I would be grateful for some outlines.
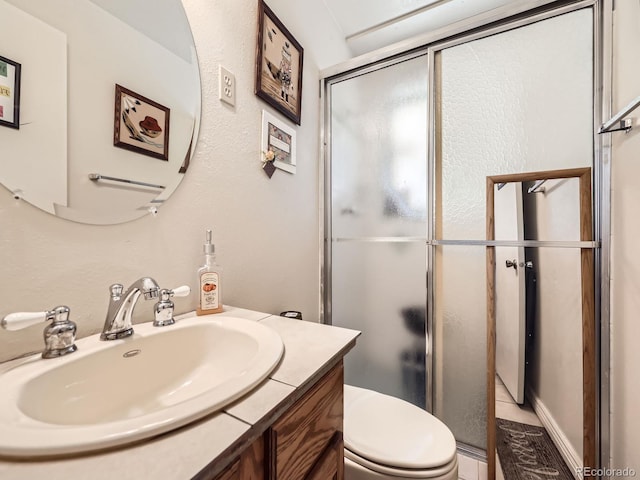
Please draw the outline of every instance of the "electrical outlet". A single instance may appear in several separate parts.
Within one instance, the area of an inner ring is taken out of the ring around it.
[[[219,99],[224,102],[228,103],[230,105],[235,106],[236,94],[236,85],[235,76],[228,70],[221,65],[219,67]]]

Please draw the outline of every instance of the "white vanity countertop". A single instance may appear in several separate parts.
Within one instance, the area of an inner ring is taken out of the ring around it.
[[[4,480],[74,480],[78,479],[105,480],[120,479],[189,480],[219,456],[226,453],[231,461],[244,443],[249,444],[292,402],[297,389],[317,380],[338,359],[354,346],[358,331],[298,320],[232,307],[225,307],[224,314],[261,322],[277,331],[283,340],[285,351],[282,361],[264,382],[250,393],[217,413],[172,432],[126,447],[73,457],[65,457],[36,461],[0,459],[0,477]],[[189,313],[175,318],[178,320],[196,315]],[[214,471],[221,469],[226,462],[222,462]],[[250,431],[255,424],[255,431]]]

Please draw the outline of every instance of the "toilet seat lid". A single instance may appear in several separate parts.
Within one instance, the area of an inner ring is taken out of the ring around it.
[[[424,410],[401,399],[362,388],[344,385],[344,441],[345,447],[360,456],[378,464],[405,469],[427,469],[440,467],[452,461],[456,454],[456,443],[451,431],[438,419]]]

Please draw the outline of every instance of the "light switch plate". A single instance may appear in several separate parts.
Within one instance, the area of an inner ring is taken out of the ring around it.
[[[236,96],[236,83],[235,76],[228,70],[221,65],[219,67],[219,99],[224,102],[228,103],[230,105],[235,106]]]

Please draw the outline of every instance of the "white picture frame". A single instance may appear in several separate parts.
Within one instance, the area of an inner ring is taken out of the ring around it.
[[[262,114],[262,156],[270,150],[274,152],[275,156],[273,163],[275,167],[292,174],[296,173],[296,130],[267,111],[263,109]]]

